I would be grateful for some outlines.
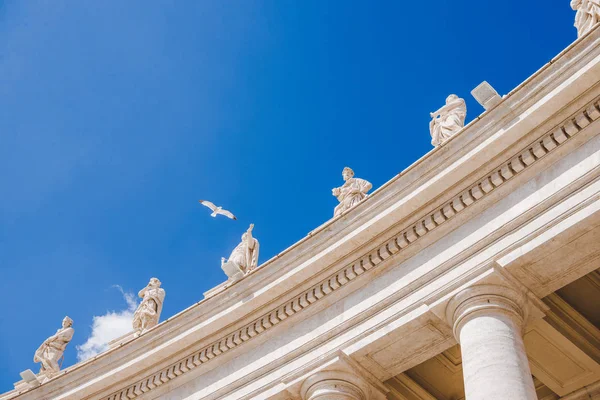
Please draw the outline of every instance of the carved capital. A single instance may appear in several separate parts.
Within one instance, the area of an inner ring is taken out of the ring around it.
[[[455,338],[460,342],[460,331],[463,325],[473,318],[489,315],[503,314],[509,316],[522,330],[528,315],[527,299],[523,294],[512,288],[505,286],[485,284],[469,287],[461,291],[451,299],[446,309],[446,316],[447,320],[452,327]]]
[[[323,371],[310,376],[303,384],[301,390],[301,396],[303,400],[367,400],[368,388],[360,378],[352,374],[340,371]]]

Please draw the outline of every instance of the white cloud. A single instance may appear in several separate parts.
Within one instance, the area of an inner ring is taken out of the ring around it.
[[[77,354],[77,358],[79,362],[86,360],[108,349],[108,342],[132,331],[132,325],[133,315],[137,307],[137,303],[135,295],[131,293],[125,293],[119,285],[114,285],[120,291],[127,305],[126,309],[119,311],[110,311],[103,315],[93,317],[92,331],[86,342],[80,346],[76,346]]]

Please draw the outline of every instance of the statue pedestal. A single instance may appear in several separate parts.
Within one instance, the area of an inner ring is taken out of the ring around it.
[[[220,265],[222,269],[229,278],[229,279],[234,281],[239,279],[243,277],[244,276],[244,272],[240,267],[239,265],[232,261],[228,261]]]
[[[35,373],[29,369],[20,373],[20,375],[23,380],[18,382],[14,384],[15,389],[19,390],[23,390],[40,386],[42,382],[38,378]],[[42,375],[42,379],[44,378]]]

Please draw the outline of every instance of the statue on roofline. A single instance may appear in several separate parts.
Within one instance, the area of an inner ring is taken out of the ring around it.
[[[236,280],[246,275],[258,266],[259,248],[259,241],[251,235],[255,224],[250,224],[248,230],[242,235],[240,244],[234,249],[228,259],[222,258],[221,261],[221,267],[231,280]]]
[[[354,172],[350,167],[345,167],[342,172],[342,176],[345,182],[343,186],[332,189],[332,194],[337,198],[340,203],[334,210],[334,217],[340,215],[345,211],[353,207],[363,200],[367,197],[367,192],[372,188],[372,184],[364,179],[354,178]]]
[[[467,109],[464,99],[458,97],[457,95],[452,94],[447,97],[445,105],[437,111],[430,113],[432,120],[430,123],[430,131],[432,138],[432,145],[437,147],[454,135],[464,127]]]
[[[580,37],[592,29],[600,20],[600,0],[571,0],[571,8],[576,11],[575,23],[574,25],[577,29],[578,33],[578,37]]]
[[[143,299],[134,314],[132,325],[137,337],[149,329],[157,325],[160,317],[166,292],[162,289],[160,280],[156,278],[151,278],[147,286],[140,291],[137,295]]]
[[[38,375],[43,378],[42,383],[52,378],[55,374],[59,372],[62,365],[62,360],[64,360],[64,352],[74,333],[74,329],[72,328],[73,320],[67,316],[62,320],[62,327],[53,335],[47,338],[37,350],[34,355],[33,361],[37,363],[41,363],[40,371]]]

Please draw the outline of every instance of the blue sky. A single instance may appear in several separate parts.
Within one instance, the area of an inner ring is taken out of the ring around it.
[[[65,353],[65,367],[77,362],[77,350],[91,335],[94,316],[127,316],[128,304],[122,293],[137,293],[153,275],[161,279],[166,292],[162,320],[201,300],[203,292],[225,281],[219,257],[228,256],[251,221],[261,245],[261,263],[280,252],[331,217],[336,201],[330,189],[342,184],[341,171],[347,165],[377,188],[430,150],[429,113],[440,107],[450,92],[466,98],[469,122],[483,111],[469,93],[480,81],[487,80],[502,94],[509,92],[577,38],[568,0],[441,1],[153,1],[0,1],[0,282],[3,303],[0,320],[0,393],[10,389],[22,370],[40,368],[31,361],[36,347],[58,329],[65,314],[74,319],[75,337]],[[207,198],[235,212],[240,220],[213,219],[197,200]]]

